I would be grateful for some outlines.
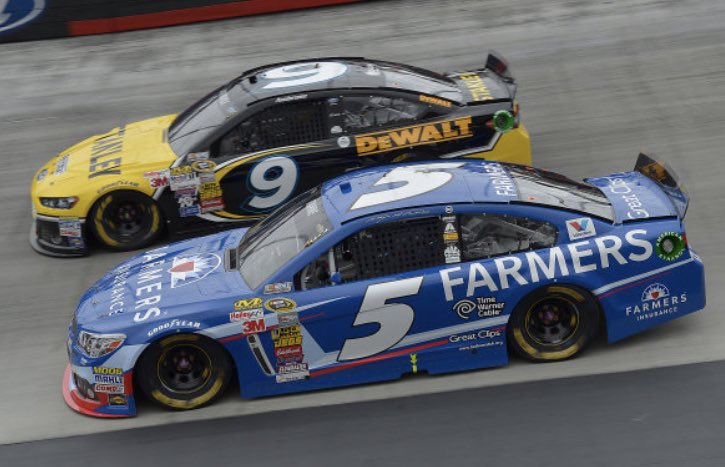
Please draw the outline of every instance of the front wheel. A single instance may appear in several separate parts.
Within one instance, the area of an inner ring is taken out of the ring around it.
[[[204,337],[193,334],[175,334],[164,338],[151,345],[142,356],[136,369],[136,381],[146,397],[162,407],[177,410],[187,410],[199,408],[211,403],[223,394],[229,382],[232,368],[225,351],[216,343]]]
[[[90,220],[90,225],[96,238],[109,248],[125,251],[146,247],[158,239],[162,232],[163,225],[161,211],[154,200],[143,194],[132,191],[116,191],[103,196],[96,203],[91,211]]]
[[[526,359],[537,362],[564,360],[577,355],[592,339],[597,334],[599,321],[598,306],[594,298],[586,290],[570,285],[553,285],[535,291],[525,297],[512,314],[508,325],[509,341],[514,351]]]

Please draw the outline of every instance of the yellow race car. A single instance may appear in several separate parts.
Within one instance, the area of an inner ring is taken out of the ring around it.
[[[33,224],[30,237],[32,246],[41,253],[57,256],[75,256],[87,253],[90,242],[95,241],[115,250],[131,250],[147,246],[167,232],[174,236],[187,236],[255,222],[295,195],[344,172],[370,166],[404,161],[468,157],[531,164],[529,135],[521,122],[515,95],[517,86],[504,59],[491,52],[482,70],[440,74],[402,64],[358,58],[328,58],[280,63],[253,69],[212,92],[180,114],[131,123],[83,141],[61,152],[37,171],[32,183]]]

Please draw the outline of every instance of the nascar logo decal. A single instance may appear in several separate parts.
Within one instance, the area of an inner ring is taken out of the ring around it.
[[[204,278],[218,268],[221,263],[220,257],[212,253],[201,254],[174,258],[172,266],[168,271],[171,275],[171,288],[176,288],[196,282]]]

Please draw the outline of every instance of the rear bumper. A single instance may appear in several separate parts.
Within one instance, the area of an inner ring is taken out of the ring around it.
[[[88,254],[87,239],[85,223],[85,218],[61,218],[34,214],[29,234],[29,242],[34,250],[45,255],[57,257],[76,257]]]

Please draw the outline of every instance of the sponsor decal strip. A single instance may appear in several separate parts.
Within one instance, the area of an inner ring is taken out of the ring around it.
[[[645,278],[653,279],[655,275],[656,276],[662,275],[660,273],[685,265],[693,261],[690,257],[689,259],[670,265],[644,273],[624,279],[603,286],[593,291],[594,295],[605,297],[625,288],[619,287]],[[620,288],[609,294],[603,295],[604,293],[617,288]]]
[[[310,377],[320,376],[342,370],[374,362],[409,354],[437,346],[448,344],[448,338],[436,341],[427,343],[419,346],[391,352],[354,361],[310,372]]]
[[[464,333],[480,329],[492,327],[500,325],[506,325],[509,317],[508,315],[493,318],[477,320],[443,328],[433,330],[405,337],[397,344],[390,349],[397,349],[444,337],[446,338],[445,342],[448,342],[447,337],[451,335]],[[324,354],[313,366],[320,367],[335,363],[339,352],[335,351]]]

